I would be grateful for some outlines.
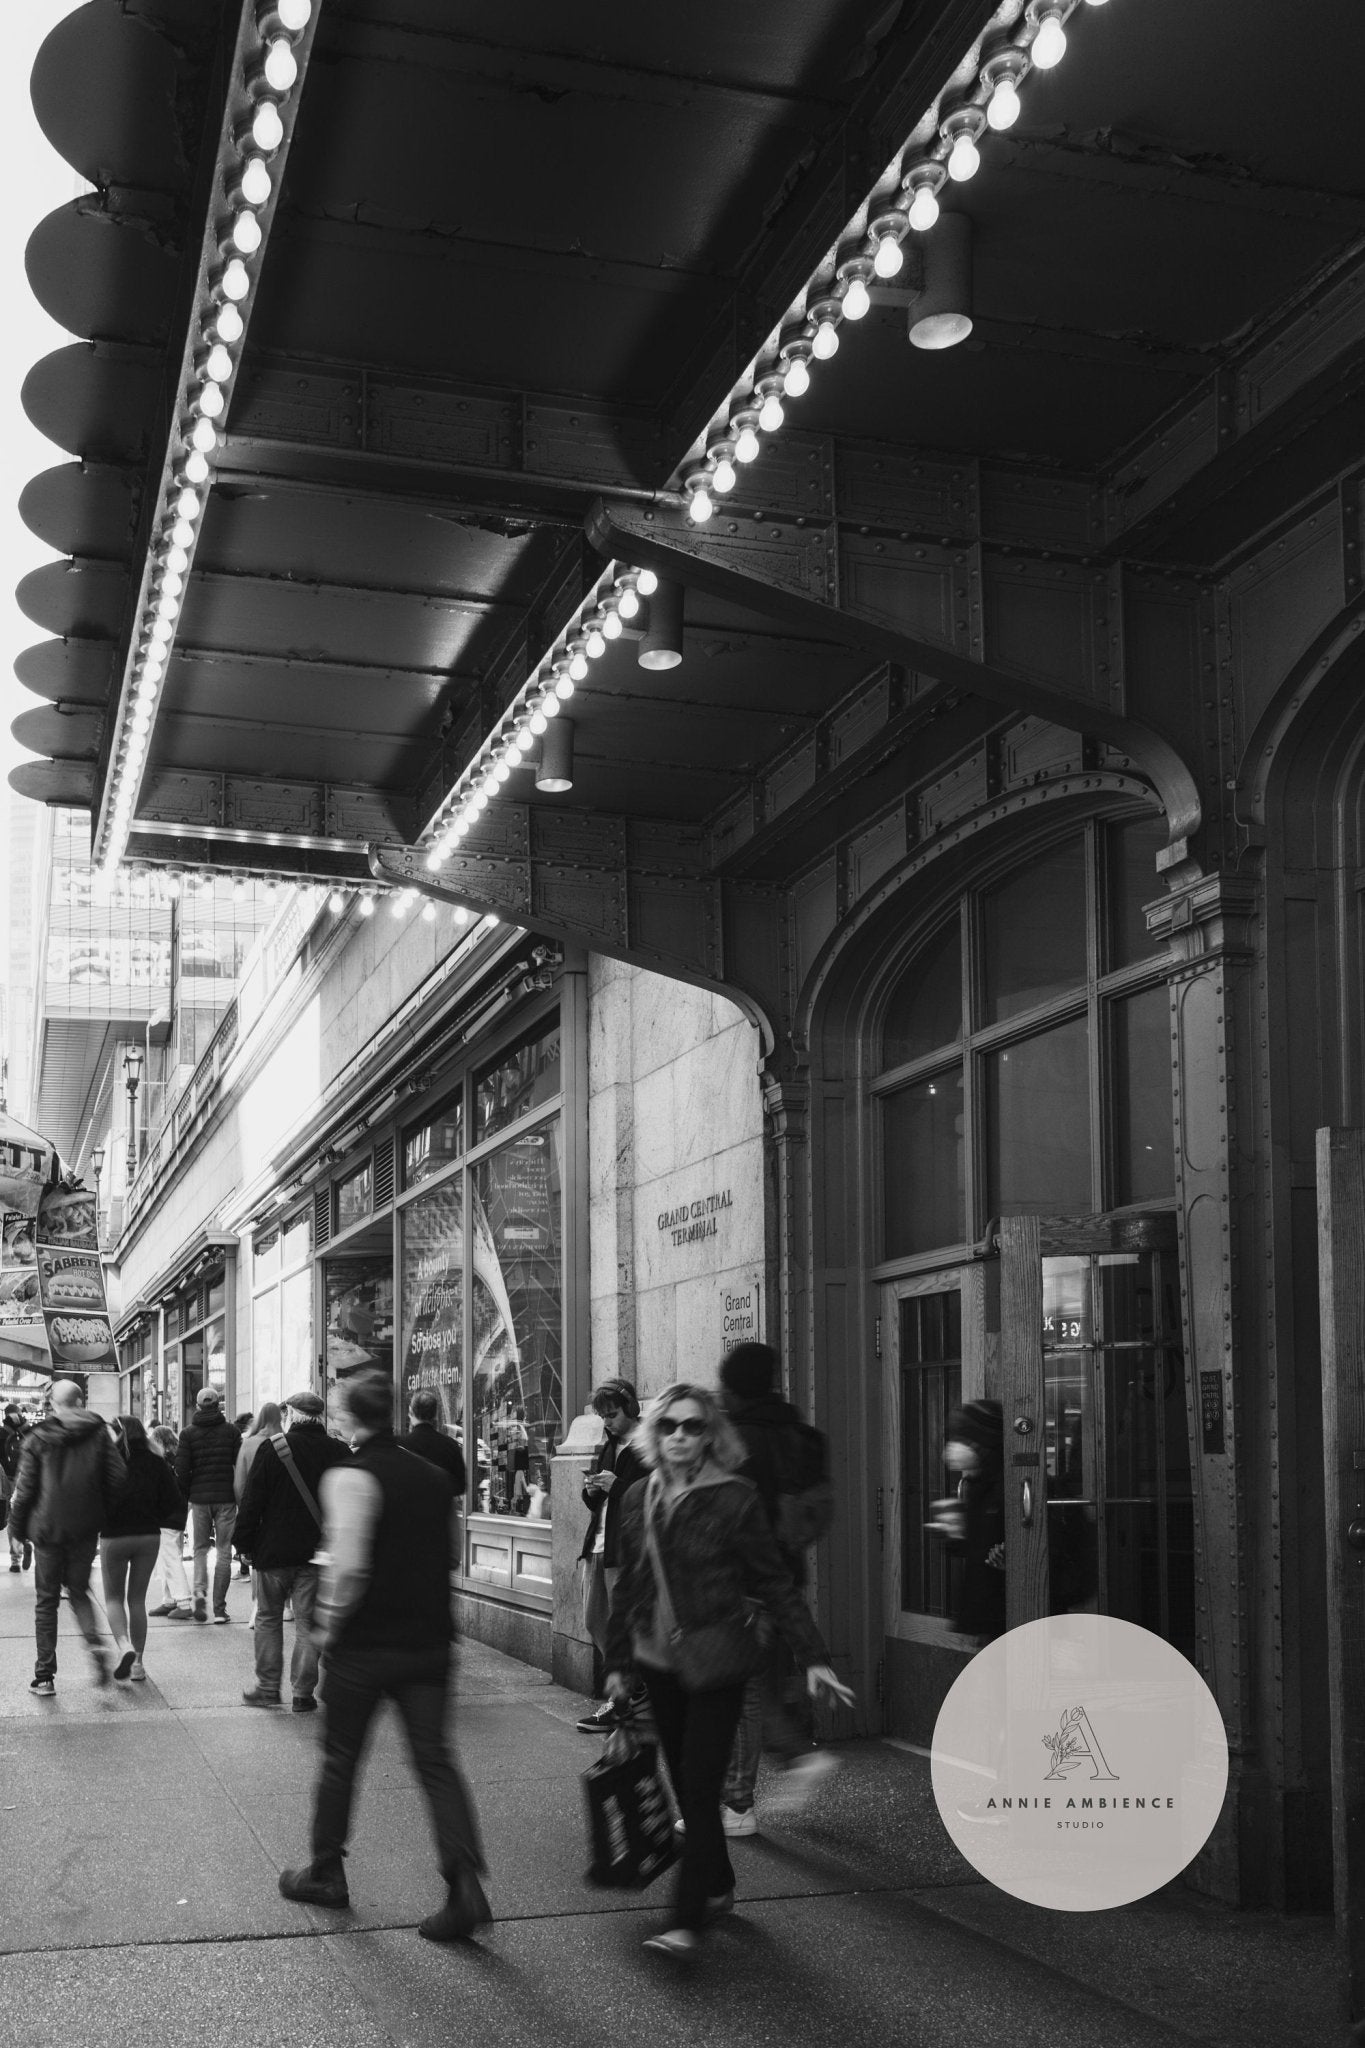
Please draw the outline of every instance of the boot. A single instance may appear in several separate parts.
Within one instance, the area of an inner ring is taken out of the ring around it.
[[[472,1870],[465,1870],[455,1882],[449,1884],[446,1905],[419,1924],[418,1933],[432,1942],[447,1943],[471,1939],[478,1927],[492,1923],[491,1908],[478,1877]]]
[[[342,1863],[339,1857],[322,1861],[315,1860],[308,1865],[281,1872],[278,1889],[285,1898],[299,1902],[340,1909],[349,1906],[349,1893]]]

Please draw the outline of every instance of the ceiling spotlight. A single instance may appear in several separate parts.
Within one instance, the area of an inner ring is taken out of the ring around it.
[[[637,660],[639,666],[650,671],[664,671],[678,666],[683,658],[683,589],[680,583],[660,579],[651,598],[648,623],[639,645]]]
[[[987,123],[993,131],[1002,132],[1014,125],[1022,108],[1017,87],[1028,66],[1028,59],[1024,52],[1011,48],[990,59],[982,68],[981,78],[991,95],[986,108]]]
[[[757,429],[759,415],[753,408],[745,408],[735,414],[731,421],[731,430],[734,435],[734,460],[747,465],[756,460],[761,450],[761,445]],[[653,593],[645,590],[643,575],[652,572],[642,572],[641,590],[646,596]]]
[[[950,146],[947,164],[948,176],[955,182],[966,182],[975,175],[980,165],[980,156],[976,144],[985,124],[985,118],[978,107],[960,108],[946,117],[941,126],[941,133]]]
[[[277,150],[283,141],[284,131],[282,119],[274,102],[267,99],[260,102],[255,109],[251,126],[251,138],[256,147],[268,155]]]
[[[573,722],[567,718],[560,718],[547,732],[543,742],[541,760],[536,772],[536,787],[540,792],[558,794],[567,792],[573,785]]]
[[[1067,44],[1060,8],[1054,3],[1037,7],[1036,3],[1029,11],[1036,25],[1036,35],[1029,52],[1032,62],[1037,69],[1044,70],[1054,68],[1065,55]]]
[[[760,402],[757,423],[760,430],[765,433],[775,433],[783,427],[785,416],[781,400],[784,381],[781,376],[771,374],[760,378],[755,385],[755,396]]]
[[[963,341],[972,333],[972,265],[971,220],[965,213],[949,212],[942,217],[937,233],[924,244],[923,286],[910,305],[909,338],[913,345],[924,350],[943,350]]]

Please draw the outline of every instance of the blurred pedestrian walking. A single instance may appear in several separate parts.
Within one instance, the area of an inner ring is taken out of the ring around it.
[[[234,1473],[234,1496],[240,1512],[252,1463],[259,1448],[269,1435],[280,1432],[285,1426],[280,1405],[274,1402],[264,1402],[254,1420],[249,1413],[236,1419],[242,1434],[242,1445],[237,1457]],[[252,1580],[252,1602],[250,1625],[255,1627],[257,1608],[257,1587],[249,1565],[244,1555],[240,1560],[238,1578]]]
[[[434,1389],[419,1389],[412,1394],[409,1404],[409,1432],[402,1441],[404,1447],[447,1473],[450,1478],[457,1504],[463,1505],[465,1495],[466,1471],[463,1453],[459,1445],[440,1427],[441,1397]]]
[[[191,1591],[183,1560],[184,1520],[179,1528],[163,1527],[160,1533],[160,1544],[148,1596],[159,1601],[148,1609],[149,1616],[188,1620],[192,1615]],[[166,1424],[154,1426],[148,1434],[149,1445],[173,1468],[178,1442],[178,1433]]]
[[[448,1476],[402,1450],[393,1432],[393,1388],[386,1376],[365,1371],[342,1383],[355,1450],[352,1459],[323,1473],[321,1488],[327,1565],[318,1615],[323,1647],[324,1761],[315,1794],[311,1862],[280,1875],[280,1890],[287,1899],[340,1908],[350,1903],[344,1864],[357,1773],[373,1715],[385,1696],[393,1699],[403,1720],[412,1758],[429,1804],[448,1898],[443,1908],[420,1923],[419,1934],[441,1942],[467,1938],[492,1917],[480,1880],[485,1867],[473,1802],[448,1746],[446,1731],[453,1636],[450,1595],[452,1490]]]
[[[645,1476],[647,1469],[629,1442],[640,1417],[640,1405],[634,1384],[619,1378],[603,1382],[593,1393],[591,1407],[603,1421],[604,1437],[583,1484],[582,1498],[591,1513],[580,1556],[584,1568],[583,1619],[604,1671],[611,1592],[620,1574],[619,1530],[622,1505],[629,1487]],[[616,1703],[607,1698],[601,1706],[587,1711],[575,1725],[581,1732],[607,1734],[622,1718]]]
[[[90,1648],[96,1685],[108,1684],[110,1661],[102,1645],[88,1585],[101,1527],[113,1510],[126,1482],[123,1460],[100,1417],[86,1413],[84,1393],[75,1381],[57,1380],[50,1389],[51,1413],[30,1432],[23,1445],[11,1508],[11,1521],[21,1542],[32,1542],[34,1553],[36,1664],[30,1690],[42,1697],[55,1693],[59,1601],[65,1588],[78,1625]]]
[[[207,1622],[208,1584],[207,1556],[211,1541],[214,1546],[213,1623],[228,1623],[227,1598],[232,1572],[232,1542],[237,1513],[234,1485],[236,1459],[241,1448],[241,1432],[223,1416],[221,1393],[211,1385],[200,1389],[189,1426],[181,1432],[175,1458],[175,1477],[190,1504],[194,1543],[193,1566],[194,1621]]]
[[[118,1660],[112,1675],[119,1680],[143,1681],[146,1675],[143,1663],[148,1623],[147,1592],[160,1550],[163,1529],[178,1536],[186,1521],[187,1505],[169,1465],[152,1447],[139,1417],[120,1417],[115,1427],[125,1470],[124,1488],[101,1525],[100,1556],[104,1604]]]
[[[820,1638],[780,1553],[756,1487],[736,1474],[745,1457],[743,1444],[710,1388],[679,1382],[651,1403],[632,1442],[652,1474],[626,1494],[620,1521],[621,1573],[613,1594],[607,1648],[609,1696],[624,1704],[636,1672],[646,1684],[685,1829],[673,1926],[644,1945],[679,1959],[695,1958],[704,1926],[734,1906],[734,1880],[721,1818],[721,1790],[743,1704],[745,1682],[758,1664],[754,1602],[769,1614],[804,1672],[808,1688],[851,1704],[854,1696],[835,1676]]]
[[[0,1428],[0,1495],[8,1508],[17,1474],[23,1443],[28,1431],[22,1410],[12,1402],[4,1410],[3,1424]],[[28,1569],[32,1561],[32,1546],[15,1537],[12,1521],[7,1517],[6,1524],[10,1557],[9,1571],[16,1574]]]
[[[250,1463],[235,1532],[236,1547],[253,1563],[257,1603],[254,1638],[256,1681],[241,1697],[251,1707],[280,1706],[283,1665],[283,1622],[286,1603],[292,1600],[295,1630],[290,1673],[293,1712],[315,1712],[319,1656],[314,1637],[319,1568],[312,1561],[321,1541],[322,1523],[319,1489],[324,1471],[350,1460],[347,1447],[329,1435],[323,1423],[324,1403],[318,1394],[303,1388],[286,1401],[287,1435],[278,1429],[262,1437]]]

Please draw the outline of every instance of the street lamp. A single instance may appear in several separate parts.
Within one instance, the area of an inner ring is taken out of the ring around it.
[[[96,1216],[95,1220],[97,1253],[99,1249],[101,1220],[101,1204],[100,1187],[106,1152],[102,1144],[92,1149],[90,1160],[96,1195]]]
[[[134,1041],[126,1046],[123,1061],[125,1084],[129,1099],[129,1125],[127,1167],[129,1187],[135,1178],[138,1163],[137,1114],[137,1100],[144,1060],[143,1049]]]

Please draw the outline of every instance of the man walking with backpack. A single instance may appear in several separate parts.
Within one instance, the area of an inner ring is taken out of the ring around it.
[[[287,1433],[275,1432],[265,1438],[251,1464],[234,1537],[240,1553],[251,1560],[257,1575],[257,1610],[254,1636],[256,1683],[241,1695],[249,1707],[280,1707],[283,1664],[283,1617],[286,1603],[292,1600],[295,1632],[290,1674],[293,1713],[314,1713],[320,1656],[315,1642],[315,1612],[320,1568],[312,1562],[321,1540],[322,1512],[319,1500],[322,1475],[329,1468],[349,1461],[347,1446],[326,1432],[323,1399],[306,1388],[286,1399]]]
[[[72,1611],[91,1651],[96,1685],[109,1683],[110,1660],[101,1643],[96,1614],[88,1589],[100,1528],[125,1487],[124,1462],[101,1418],[86,1412],[83,1390],[72,1380],[57,1380],[51,1390],[52,1413],[25,1438],[11,1506],[11,1526],[17,1540],[34,1548],[36,1664],[30,1691],[45,1698],[55,1694],[59,1602],[63,1587],[68,1592]]]
[[[769,1345],[750,1341],[734,1347],[722,1361],[719,1373],[722,1403],[749,1453],[740,1474],[757,1486],[780,1550],[798,1588],[806,1583],[805,1551],[829,1530],[833,1506],[826,1439],[777,1393],[778,1357]],[[727,1836],[742,1837],[759,1832],[754,1800],[759,1765],[765,1749],[784,1766],[773,1804],[791,1813],[804,1804],[821,1780],[838,1767],[834,1756],[814,1746],[809,1698],[798,1682],[780,1638],[768,1627],[761,1666],[746,1685],[743,1710],[723,1790],[722,1820]]]

